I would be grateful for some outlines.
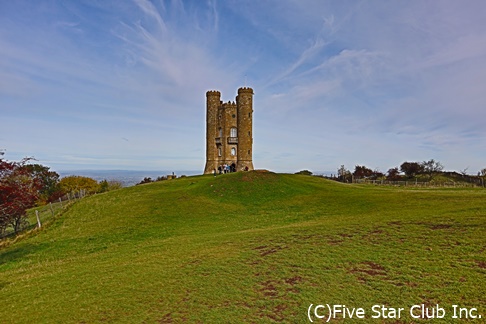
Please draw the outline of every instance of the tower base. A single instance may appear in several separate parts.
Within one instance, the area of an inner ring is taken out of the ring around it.
[[[237,171],[250,171],[254,170],[253,164],[251,160],[249,161],[244,160],[244,161],[239,160],[237,164]]]
[[[213,174],[214,170],[219,171],[217,170],[218,166],[218,161],[212,160],[208,160],[206,163],[204,171],[204,174]]]

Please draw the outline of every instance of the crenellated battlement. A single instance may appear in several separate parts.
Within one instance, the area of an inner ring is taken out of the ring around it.
[[[242,87],[238,89],[238,94],[243,93],[248,93],[253,94],[253,89],[249,87]]]
[[[206,94],[207,97],[212,96],[216,96],[220,97],[221,96],[221,92],[219,91],[213,90],[209,90],[211,91],[207,91]]]
[[[222,106],[222,108],[236,108],[237,105],[234,100],[233,102],[230,101],[226,102],[228,103],[223,103]]]

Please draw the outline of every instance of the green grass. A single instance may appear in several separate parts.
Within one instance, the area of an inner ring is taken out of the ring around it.
[[[368,316],[355,323],[387,322],[371,319],[371,306],[377,304],[406,308],[415,304],[440,305],[451,315],[451,304],[478,308],[478,313],[486,317],[486,189],[435,189],[399,188],[341,184],[314,177],[257,172],[247,172],[217,176],[198,176],[132,187],[89,197],[78,202],[37,234],[0,250],[0,320],[7,323],[176,323],[180,322],[229,323],[307,322],[307,309],[310,304],[344,304],[349,307],[364,307]],[[406,312],[398,322],[412,322]],[[444,322],[451,322],[449,314]]]

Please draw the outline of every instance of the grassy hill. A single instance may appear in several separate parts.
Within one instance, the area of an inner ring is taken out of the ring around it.
[[[486,317],[486,189],[428,189],[380,187],[341,184],[315,177],[257,172],[248,172],[217,176],[198,176],[131,187],[86,198],[76,203],[47,228],[33,236],[0,250],[0,321],[8,323],[176,323],[307,322],[307,310],[310,304],[344,304],[349,307],[363,307],[366,311],[366,320],[360,319],[356,323],[387,321],[371,319],[371,306],[376,304],[407,308],[418,303],[431,307],[438,304],[446,310],[449,323],[453,305],[478,308],[478,313]],[[411,322],[407,312],[392,323]]]

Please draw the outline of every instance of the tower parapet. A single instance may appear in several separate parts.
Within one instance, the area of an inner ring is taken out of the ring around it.
[[[249,93],[253,94],[253,89],[249,87],[242,87],[238,89],[238,93]]]
[[[207,98],[209,96],[216,96],[220,97],[221,95],[220,91],[214,90],[209,90],[211,91],[207,91],[206,94]]]

